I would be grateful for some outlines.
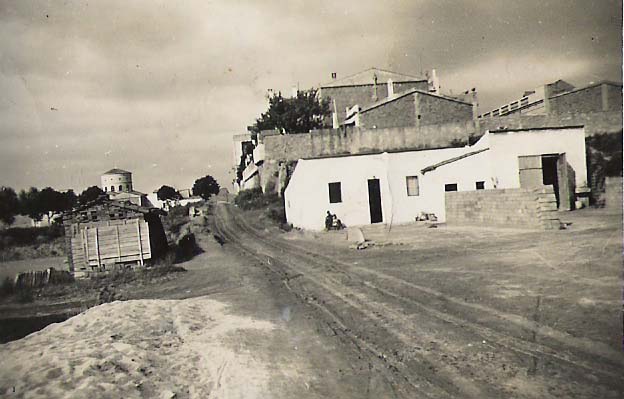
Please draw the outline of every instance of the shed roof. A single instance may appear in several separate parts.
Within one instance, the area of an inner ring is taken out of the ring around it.
[[[364,71],[359,72],[341,79],[331,81],[321,85],[321,88],[323,88],[350,86],[373,85],[375,77],[377,78],[377,84],[385,84],[390,78],[394,82],[411,82],[426,81],[427,79],[417,77],[385,70],[373,67]]]
[[[86,210],[93,206],[101,204],[106,204],[107,206],[124,209],[130,210],[138,212],[145,214],[154,213],[163,214],[167,214],[160,209],[141,206],[126,202],[122,202],[109,199],[107,195],[101,195],[96,199],[92,201],[88,202],[84,204],[80,204],[76,207],[63,213],[63,217],[64,219],[76,213]]]
[[[483,152],[489,150],[489,148],[485,148],[473,151],[456,156],[443,161],[441,161],[426,167],[421,170],[421,174],[432,171],[440,167],[460,160]]]
[[[515,128],[509,128],[509,129],[502,127],[503,128],[489,130],[488,129],[489,133],[498,134],[513,132],[533,131],[554,130],[575,129],[584,128],[584,125],[565,125],[561,126],[541,126],[537,127]]]
[[[604,84],[617,87],[623,87],[622,82],[617,82],[606,80],[605,80],[585,86],[561,93],[555,95],[550,97],[551,98],[561,97],[587,89],[595,87],[600,86]]]
[[[455,98],[445,96],[432,93],[418,89],[411,89],[406,91],[400,92],[371,104],[364,108],[360,110],[360,113],[363,113],[391,102],[406,96],[411,95],[416,93],[433,97],[466,105],[472,106],[472,104],[459,100]]]
[[[104,173],[103,174],[103,175],[116,174],[131,174],[131,172],[116,168],[114,168]]]

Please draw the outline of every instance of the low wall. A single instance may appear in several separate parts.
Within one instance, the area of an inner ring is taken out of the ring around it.
[[[560,225],[557,212],[556,200],[552,186],[538,189],[502,189],[454,192],[445,192],[446,220],[447,224],[467,225],[513,227],[536,229],[558,229]]]
[[[30,271],[21,273],[17,275],[13,284],[16,289],[27,288],[40,288],[49,284],[61,284],[73,281],[74,279],[70,272],[68,271],[57,270],[53,268],[50,268],[43,271]]]
[[[578,126],[584,126],[586,136],[592,136],[597,134],[610,133],[621,131],[623,122],[621,109],[617,111],[596,112],[588,113],[567,113],[544,115],[533,115],[513,114],[501,117],[493,117],[478,119],[479,130],[482,134],[487,130],[497,130],[503,127],[510,129],[525,129],[545,127]]]
[[[465,122],[415,127],[406,127],[375,129],[356,128],[338,129],[324,129],[302,134],[264,136],[262,140],[265,146],[265,153],[266,159],[282,161],[294,161],[298,159],[340,155],[351,155],[377,152],[448,147],[452,144],[462,145],[467,143],[469,136],[477,134],[473,120]]]
[[[623,182],[622,177],[606,177],[605,182],[605,205],[607,208],[616,210],[617,209],[622,210],[623,204],[623,188],[622,186]]]
[[[265,156],[267,160],[286,161],[293,161],[304,158],[372,153],[376,152],[441,148],[455,145],[460,146],[468,142],[469,138],[480,137],[486,130],[543,128],[544,127],[585,126],[585,136],[622,131],[622,113],[618,111],[609,111],[580,114],[538,115],[513,114],[508,116],[487,118],[435,125],[400,127],[376,129],[350,127],[346,129],[324,129],[302,134],[281,135],[277,134],[261,134],[261,139],[265,146]]]

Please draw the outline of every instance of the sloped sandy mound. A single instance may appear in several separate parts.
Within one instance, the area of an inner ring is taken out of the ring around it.
[[[204,298],[194,298],[185,300],[139,300],[106,304],[91,309],[62,323],[52,325],[23,339],[0,346],[0,396],[7,392],[12,397],[55,398],[61,397],[92,398],[131,398],[135,397],[156,398],[242,398],[267,397],[269,373],[266,365],[241,348],[228,347],[228,338],[245,330],[259,336],[275,328],[271,323],[228,314],[224,304]]]

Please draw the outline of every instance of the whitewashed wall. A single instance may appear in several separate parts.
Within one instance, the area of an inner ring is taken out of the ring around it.
[[[423,212],[436,214],[440,220],[444,220],[444,184],[457,182],[459,190],[474,190],[476,181],[486,181],[487,171],[482,161],[473,161],[468,158],[464,159],[461,173],[457,171],[458,167],[448,165],[422,175],[421,170],[428,166],[473,150],[469,148],[454,148],[449,149],[392,153],[307,160],[300,160],[285,192],[286,212],[288,222],[297,227],[314,230],[323,230],[326,211],[336,214],[347,226],[365,225],[370,223],[370,217],[368,191],[368,179],[376,178],[380,180],[383,223],[399,224],[412,222]],[[342,202],[330,204],[328,184],[332,182],[341,182]],[[406,176],[419,176],[419,196],[407,196]]]
[[[587,187],[587,174],[585,144],[585,133],[584,128],[567,128],[565,129],[553,129],[516,131],[487,133],[490,149],[489,159],[494,176],[498,179],[498,188],[520,188],[518,156],[553,154],[565,153],[567,162],[575,170],[576,187]]]

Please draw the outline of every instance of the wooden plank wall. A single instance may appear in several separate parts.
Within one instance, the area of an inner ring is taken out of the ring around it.
[[[104,221],[99,223],[79,224],[72,226],[72,233],[71,244],[74,266],[76,270],[87,268],[87,258],[88,266],[109,265],[120,263],[143,261],[151,258],[151,251],[148,225],[144,220],[136,218],[134,219]]]

